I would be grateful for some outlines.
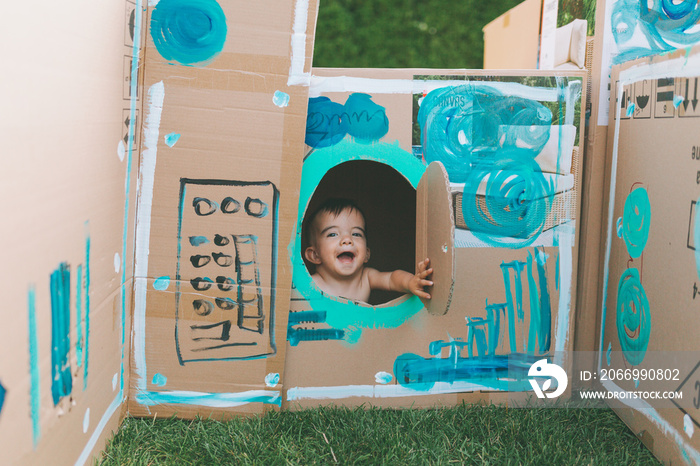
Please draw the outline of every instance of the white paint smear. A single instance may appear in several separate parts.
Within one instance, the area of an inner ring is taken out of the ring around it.
[[[496,388],[468,382],[456,382],[452,383],[442,382],[437,382],[430,390],[421,391],[395,384],[387,385],[355,385],[320,387],[294,387],[289,389],[287,393],[287,400],[292,401],[306,399],[342,399],[350,397],[385,398],[400,397],[413,397],[427,395],[468,392],[483,390],[494,391],[500,391]]]
[[[573,249],[571,245],[571,235],[565,234],[557,234],[559,247],[559,281],[560,285],[559,296],[559,304],[557,316],[554,363],[560,365],[565,365],[564,357],[567,353],[567,345],[569,338],[569,333],[571,309],[571,286],[573,271],[572,265]]]
[[[519,83],[483,82],[466,81],[458,76],[451,80],[426,80],[366,78],[347,76],[328,77],[312,76],[310,84],[310,97],[317,97],[323,94],[337,92],[360,92],[374,94],[423,94],[433,90],[450,86],[458,86],[468,84],[472,86],[483,86],[495,89],[505,94],[543,101],[557,102],[559,97],[559,92],[557,88],[527,86]]]
[[[148,265],[152,204],[159,133],[164,97],[164,85],[162,81],[152,85],[148,92],[148,110],[144,127],[144,150],[142,154],[139,176],[141,182],[137,191],[138,203],[136,226],[134,297],[135,302],[133,335],[134,339],[135,371],[137,375],[137,387],[142,390],[146,390],[147,380],[145,349],[145,323]]]
[[[118,273],[120,269],[120,264],[121,262],[119,253],[115,253],[114,258],[114,268],[116,273]]]
[[[692,438],[694,431],[694,424],[692,419],[688,414],[684,414],[684,430],[688,437]]]
[[[117,150],[117,154],[118,156],[120,161],[124,161],[125,156],[126,152],[126,147],[123,140],[120,140],[118,146]]]
[[[117,385],[118,381],[118,375],[119,374],[115,373],[112,379],[112,387],[113,391],[116,390]]]
[[[89,406],[86,410],[83,421],[83,433],[87,433],[89,427],[90,415],[90,410]]]

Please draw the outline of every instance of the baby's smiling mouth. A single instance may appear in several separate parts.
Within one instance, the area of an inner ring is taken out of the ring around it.
[[[351,262],[354,260],[355,254],[352,252],[348,251],[340,253],[337,257],[337,259],[342,262]]]

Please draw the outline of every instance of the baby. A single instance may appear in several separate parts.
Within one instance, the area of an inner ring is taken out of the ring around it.
[[[424,286],[432,286],[433,282],[427,279],[434,272],[429,266],[429,258],[418,263],[418,273],[414,274],[401,270],[390,272],[380,272],[376,269],[365,266],[370,257],[370,251],[367,246],[364,215],[353,202],[345,199],[329,199],[322,204],[311,217],[307,230],[309,245],[304,252],[305,258],[317,267],[312,277],[317,286],[325,293],[355,301],[368,302],[371,290],[376,289],[410,293],[429,300],[431,295],[424,290]]]

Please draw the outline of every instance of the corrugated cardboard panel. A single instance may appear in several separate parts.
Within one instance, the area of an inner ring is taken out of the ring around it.
[[[433,162],[426,168],[426,172],[417,187],[416,216],[416,261],[419,262],[426,258],[430,259],[430,266],[436,271],[431,278],[435,285],[425,289],[432,295],[430,300],[420,298],[429,313],[437,315],[442,315],[448,312],[452,300],[455,270],[454,263],[454,217],[452,207],[452,198],[449,188],[449,181],[444,167],[438,162]]]
[[[221,416],[257,412],[280,405],[280,385],[283,381],[284,341],[291,280],[287,246],[296,216],[308,90],[308,78],[317,4],[309,1],[239,4],[200,2],[194,5],[162,1],[148,8],[149,33],[145,53],[143,152],[141,157],[139,211],[136,227],[133,371],[128,411],[136,415]],[[200,31],[198,23],[188,21],[190,7],[210,19],[207,31]],[[187,38],[201,33],[202,40],[192,45]]]
[[[3,356],[0,361],[0,456],[4,464],[68,464],[90,462],[119,423],[128,370],[128,336],[133,264],[133,239],[137,157],[135,136],[139,102],[135,95],[137,66],[132,57],[138,56],[140,17],[134,1],[101,2],[77,1],[6,4],[3,28],[3,37],[10,41],[3,49],[3,110],[2,114],[3,168],[0,174],[3,256],[0,280],[5,307],[0,334]]]
[[[385,178],[384,189],[366,187],[377,198],[363,204],[368,230],[386,229],[389,255],[405,237],[382,227],[384,213],[421,201],[421,197],[402,190],[402,197],[384,197],[402,185],[396,180],[405,179],[414,191],[441,142],[454,153],[462,151],[466,160],[481,168],[486,159],[469,159],[476,154],[492,154],[496,168],[515,154],[497,144],[510,145],[510,111],[526,107],[541,110],[530,115],[546,115],[550,107],[565,109],[556,121],[563,123],[579,121],[584,85],[583,73],[505,72],[461,70],[314,70],[307,128],[308,154],[304,160],[296,235],[292,247],[295,286],[289,319],[285,402],[290,409],[326,404],[400,406],[450,405],[463,400],[509,402],[533,393],[527,374],[529,365],[544,358],[569,369],[573,339],[573,304],[576,298],[578,187],[581,162],[574,162],[571,175],[576,181],[567,198],[573,214],[553,214],[555,228],[542,231],[496,234],[512,224],[501,217],[517,207],[518,201],[498,213],[491,200],[504,196],[489,192],[489,199],[473,196],[474,209],[466,210],[469,228],[454,228],[455,259],[454,290],[449,311],[443,315],[429,314],[415,295],[389,301],[352,302],[320,292],[302,259],[304,217],[314,211],[320,197],[332,197],[336,172],[353,163],[358,169],[343,171],[353,183],[375,178],[372,173],[379,165],[398,174]],[[501,376],[481,377],[471,370],[490,357],[503,363]],[[461,130],[445,136],[451,147],[441,139],[439,129],[424,123],[438,124],[447,113]],[[471,170],[447,157],[442,160],[450,177],[478,174]],[[502,98],[510,103],[491,127],[468,109],[478,108],[477,116],[496,111]],[[479,183],[473,183],[474,193],[466,192],[464,178],[448,183],[454,197],[475,195]],[[500,183],[492,182],[500,189],[509,185],[528,186],[531,180],[516,182],[522,172],[513,171]],[[547,139],[563,131],[549,120],[546,125],[532,129]],[[424,230],[450,230],[441,219],[417,227],[416,241]],[[377,236],[367,236],[373,252],[368,266],[374,266]],[[385,260],[380,270],[403,268],[398,261]],[[403,246],[405,256],[421,245]],[[499,169],[487,171],[497,178],[504,174]],[[522,115],[531,127],[537,122]],[[486,217],[474,219],[480,209]]]
[[[541,13],[542,7],[542,0],[526,0],[489,23],[483,27],[484,39],[484,69],[537,69],[539,50]]]
[[[613,68],[613,86],[609,135],[608,200],[604,233],[601,350],[597,371],[633,371],[646,373],[629,380],[617,378],[600,382],[607,392],[628,394],[659,391],[665,399],[628,397],[612,404],[635,432],[646,430],[652,452],[665,462],[682,462],[697,463],[700,459],[700,444],[694,432],[700,420],[700,413],[696,404],[699,354],[695,314],[698,304],[699,265],[696,243],[698,235],[696,207],[700,193],[697,137],[700,113],[694,93],[695,84],[700,78],[700,55],[696,49],[640,60]],[[669,399],[668,392],[682,394],[677,399]]]

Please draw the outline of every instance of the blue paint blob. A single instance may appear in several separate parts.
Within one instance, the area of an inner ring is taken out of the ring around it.
[[[631,117],[633,114],[635,109],[635,105],[636,104],[632,103],[627,107],[626,111],[626,115],[627,117]]]
[[[286,93],[278,90],[274,93],[272,101],[273,101],[274,106],[275,105],[279,107],[287,107],[290,101],[290,96]]]
[[[617,305],[617,317],[616,321],[618,336],[623,353],[628,362],[633,365],[637,365],[641,363],[645,356],[650,337],[651,323],[649,304],[644,288],[640,280],[639,271],[633,268],[625,270],[621,276],[618,286]]]
[[[682,96],[677,95],[673,97],[673,104],[674,108],[678,108],[684,100]]]
[[[189,241],[191,245],[196,247],[202,245],[200,244],[205,244],[210,242],[207,237],[203,236],[189,236]]]
[[[622,224],[623,220],[622,217],[619,217],[616,223],[616,233],[619,239],[623,237],[623,229]]]
[[[338,103],[332,101],[326,97],[309,98],[308,106],[305,143],[309,146],[317,149],[331,146],[340,142],[347,134],[349,126],[344,114],[344,106]]]
[[[551,111],[535,100],[520,97],[504,95],[490,86],[476,86],[467,84],[436,89],[427,94],[421,104],[417,118],[421,131],[421,138],[425,160],[429,163],[436,160],[442,162],[448,173],[451,182],[460,183],[465,181],[472,166],[477,165],[486,166],[501,158],[501,149],[519,149],[531,160],[540,152],[549,138],[552,116]]]
[[[623,233],[623,238],[627,247],[628,252],[632,258],[640,257],[646,245],[649,234],[651,215],[651,208],[650,203],[646,189],[640,187],[635,189],[628,195],[624,206],[622,227]]]
[[[85,318],[83,362],[83,390],[87,389],[88,379],[89,357],[90,325],[90,318],[91,314],[90,297],[91,275],[90,261],[91,249],[91,239],[88,233],[86,234],[85,243],[85,267],[84,274],[84,314]],[[122,275],[124,278],[124,268],[122,268]],[[124,299],[122,303],[124,313]],[[122,283],[124,283],[124,279],[122,279]]]
[[[150,32],[157,50],[165,60],[177,62],[184,65],[206,64],[215,58],[223,49],[227,33],[226,17],[219,4],[214,0],[160,0],[152,13],[150,28]]]
[[[266,386],[271,387],[275,387],[278,383],[279,385],[280,377],[279,373],[270,373],[265,376],[265,382]]]
[[[5,387],[0,382],[0,412],[1,414],[4,403],[5,399],[6,391]]]
[[[169,147],[173,147],[177,142],[180,139],[181,135],[175,132],[167,134],[164,138],[165,142]]]
[[[326,97],[318,97],[309,99],[307,118],[306,144],[314,148],[322,148],[337,144],[348,134],[359,142],[368,143],[378,141],[387,134],[389,127],[389,121],[387,117],[385,108],[373,102],[370,95],[362,93],[353,93],[347,99],[344,105],[332,101]]]
[[[153,288],[157,290],[162,291],[166,290],[169,286],[170,281],[170,277],[168,276],[163,276],[154,280],[153,284]]]
[[[700,40],[700,32],[695,27],[700,20],[700,5],[694,0],[677,1],[673,0],[658,0],[651,2],[644,0],[619,0],[613,5],[611,17],[611,27],[614,39],[617,44],[619,52],[614,59],[614,63],[621,63],[626,61],[693,45]],[[638,39],[631,40],[633,36]]]
[[[32,422],[33,444],[35,449],[40,438],[40,405],[41,401],[40,386],[39,355],[37,331],[36,310],[36,296],[35,289],[32,285],[28,292],[28,324],[29,346],[30,384],[30,410]]]
[[[50,281],[52,338],[51,343],[51,370],[52,380],[51,387],[53,404],[57,405],[62,398],[71,395],[73,384],[69,357],[70,349],[70,270],[68,264],[64,262],[51,274]]]
[[[635,387],[636,388],[638,388],[640,383],[640,380],[638,379],[634,379]]]
[[[81,369],[84,356],[84,348],[82,306],[83,276],[83,271],[82,264],[77,265],[76,296],[76,341],[76,353],[77,367]]]
[[[394,375],[400,385],[418,391],[426,392],[431,390],[436,383],[472,382],[497,390],[520,391],[531,390],[528,375],[529,368],[542,356],[537,356],[525,354],[490,355],[485,357],[472,357],[464,358],[455,353],[452,357],[444,358],[426,358],[410,353],[405,353],[396,358],[394,365]]]
[[[606,352],[606,361],[608,366],[612,365],[611,364],[611,358],[612,346],[610,341]]]
[[[344,106],[345,112],[349,126],[348,133],[359,141],[377,141],[387,134],[389,127],[389,121],[387,117],[385,108],[373,102],[370,95],[361,93],[353,93],[348,98]]]
[[[137,402],[143,406],[155,406],[164,404],[185,405],[193,405],[220,408],[231,407],[251,403],[260,403],[281,406],[282,399],[278,391],[269,391],[257,390],[252,392],[215,393],[211,393],[184,391],[163,391],[155,392],[153,391],[137,393],[135,397]]]
[[[499,150],[497,160],[473,163],[465,173],[465,183],[462,199],[462,213],[467,226],[477,237],[493,246],[515,248],[525,247],[533,243],[544,227],[547,215],[550,210],[556,186],[545,178],[528,150],[512,148]],[[476,193],[481,189],[485,189],[483,196]],[[510,239],[519,238],[519,242]]]
[[[162,387],[166,385],[167,383],[167,377],[159,373],[155,373],[152,379],[152,383],[155,385]]]

